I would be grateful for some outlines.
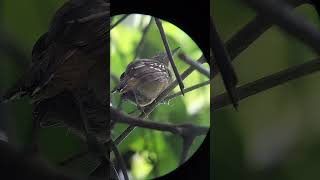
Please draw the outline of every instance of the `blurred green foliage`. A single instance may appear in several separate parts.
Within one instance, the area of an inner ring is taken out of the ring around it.
[[[135,179],[148,179],[166,174],[178,167],[181,153],[181,138],[172,134],[137,128],[120,146],[121,152],[134,151],[135,153],[131,161],[132,169],[132,174]],[[207,86],[185,94],[184,97],[178,97],[170,101],[169,104],[161,104],[156,109],[148,118],[158,122],[178,124],[185,123],[191,123],[200,125],[209,126],[210,112],[210,88]],[[141,39],[143,30],[149,22],[152,17],[143,15],[134,14],[129,16],[120,24],[111,30],[111,73],[118,77],[124,72],[126,67],[134,58],[136,53],[136,49]],[[202,55],[201,51],[191,38],[180,29],[170,23],[163,21],[163,27],[168,39],[169,45],[172,49],[179,47],[181,48],[180,52],[183,52],[196,61]],[[147,33],[139,55],[140,58],[149,58],[160,52],[164,52],[165,50],[159,31],[154,21]],[[184,82],[186,88],[207,80],[204,76],[197,72],[193,72]],[[183,62],[178,56],[174,56],[177,67],[181,74],[189,66]],[[203,142],[204,137],[198,137],[191,148],[190,157]],[[134,105],[126,101],[124,107],[124,111],[129,112],[135,109]],[[124,129],[124,125],[117,125],[114,131],[115,137]],[[119,102],[119,95],[116,94],[111,97],[116,107]],[[111,21],[114,23],[123,16],[115,16]],[[113,89],[117,82],[111,81],[110,89]],[[179,87],[175,87],[174,93],[180,91]],[[207,69],[210,66],[206,65]]]
[[[319,89],[319,73],[313,74],[268,90],[241,101],[237,112],[230,106],[218,111],[214,115],[215,126],[211,136],[212,147],[211,152],[215,179],[263,179],[284,180],[319,179],[320,159],[319,151],[320,145],[320,113],[318,109],[320,102]],[[317,56],[305,45],[277,27],[274,26],[254,42],[251,46],[236,58],[234,65],[239,78],[239,86],[287,68],[313,59]],[[255,13],[239,1],[233,0],[216,0],[212,3],[211,11],[220,34],[225,42],[248,22],[255,17]],[[304,5],[294,10],[299,14],[319,28],[319,18],[314,8],[310,5]],[[218,95],[224,91],[220,78],[218,76],[214,82],[214,95]]]

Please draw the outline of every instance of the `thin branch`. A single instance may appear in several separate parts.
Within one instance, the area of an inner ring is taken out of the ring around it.
[[[180,76],[179,77],[179,73],[172,57],[171,51],[169,45],[167,41],[167,38],[165,34],[164,29],[163,29],[161,20],[160,20],[157,18],[155,18],[156,23],[158,28],[165,47],[166,52],[173,70],[177,80],[179,84],[180,89],[183,95],[184,85]]]
[[[320,70],[320,59],[316,59],[309,62],[299,65],[294,66],[285,70],[279,72],[252,82],[241,86],[236,89],[236,92],[240,100],[266,90],[282,84],[287,83],[287,82],[301,77],[315,72]],[[218,110],[230,104],[230,102],[228,98],[226,93],[225,93],[212,98],[213,99],[213,107],[214,111]]]
[[[148,116],[155,108],[158,104],[158,103],[163,101],[165,98],[178,84],[177,80],[175,80],[154,100],[151,104],[147,106],[144,110],[146,112],[145,116]],[[187,77],[195,70],[194,67],[190,67],[186,70],[180,75],[182,80],[183,80]],[[202,64],[206,62],[206,60],[204,56],[201,56],[197,61],[197,62]]]
[[[116,119],[117,123],[125,123],[134,126],[156,130],[161,131],[171,132],[171,133],[180,135],[183,139],[183,145],[180,164],[184,163],[187,157],[190,148],[193,142],[196,137],[202,135],[206,135],[210,128],[206,127],[198,126],[190,124],[183,124],[179,125],[169,124],[158,123],[151,121],[145,121],[141,119],[128,116],[125,115],[119,111],[114,109],[115,108],[111,108],[110,111],[111,115],[111,119]]]
[[[155,109],[159,102],[162,102],[165,97],[175,88],[178,84],[177,80],[175,80],[149,105],[144,109],[144,113],[142,113],[139,117],[139,118],[144,119]],[[135,128],[135,126],[129,126],[123,133],[119,135],[115,141],[116,146],[117,145],[121,143]],[[182,80],[186,78],[188,76],[195,70],[193,67],[189,67],[188,69],[183,72],[180,76],[181,76]],[[203,63],[207,61],[206,60],[204,56],[201,56],[198,61],[199,63]]]
[[[247,24],[231,38],[226,42],[226,46],[228,53],[229,51],[230,59],[232,60],[234,59],[242,52],[247,48],[255,41],[267,30],[272,26],[272,24],[262,16],[258,15],[251,21]]]
[[[230,39],[226,42],[226,48],[230,56],[231,61],[237,60],[236,59],[236,57],[249,47],[253,42],[257,39],[266,31],[270,28],[273,24],[263,16],[261,15],[257,15],[254,19],[247,24]],[[306,0],[288,0],[287,2],[291,4],[292,5],[292,9],[301,5],[305,3],[306,3],[310,2]],[[213,78],[217,75],[219,71],[216,66],[215,62],[214,61],[211,72],[213,73]]]
[[[316,26],[307,21],[302,17],[295,13],[291,11],[292,8],[293,7],[282,1],[278,0],[244,0],[260,14],[267,18],[274,23],[295,37],[299,39],[309,46],[319,54],[320,54],[320,32]]]
[[[72,156],[71,157],[66,159],[62,161],[57,164],[59,166],[64,166],[68,164],[73,161],[83,157],[90,152],[86,151],[83,151],[85,152],[81,152]]]
[[[145,40],[147,33],[149,30],[151,26],[153,21],[153,17],[152,16],[147,26],[143,29],[142,36],[136,48],[135,53],[136,51],[135,57],[134,59],[138,58],[139,55],[143,44]]]
[[[176,125],[170,124],[166,124],[148,121],[145,121],[141,119],[128,116],[124,114],[113,108],[110,108],[111,119],[116,119],[117,124],[118,123],[124,123],[128,124],[132,126],[137,126],[143,128],[151,129],[161,131],[170,132],[174,134],[178,134],[182,136],[187,136],[194,135],[198,136],[202,135],[206,135],[209,129],[208,127],[196,126],[197,125],[187,124]]]
[[[119,19],[116,23],[111,26],[110,30],[112,30],[114,28],[124,20],[131,14],[127,14],[125,15]]]
[[[213,19],[211,16],[210,25],[210,43],[211,51],[216,61],[216,64],[221,73],[222,79],[226,90],[233,104],[234,108],[237,108],[238,104],[237,101],[237,97],[235,93],[235,86],[237,85],[238,81],[236,74],[231,63],[229,55],[221,39]]]
[[[210,71],[204,67],[199,63],[198,63],[195,61],[194,61],[187,56],[186,54],[182,53],[180,53],[179,56],[180,59],[183,60],[183,61],[191,66],[192,66],[198,71],[209,78],[210,80]]]
[[[110,170],[114,170],[112,166],[112,163],[108,161],[110,160],[104,159],[97,167],[92,170],[89,174],[90,179],[93,178],[97,178],[101,180],[102,179],[111,179],[109,178],[116,180],[116,179],[110,177],[113,177],[111,173],[112,171]],[[119,180],[120,180],[120,178],[116,178]],[[117,177],[119,176],[114,176]]]
[[[111,146],[111,150],[112,149],[117,160],[117,162],[124,176],[124,178],[125,180],[129,180],[128,174],[126,168],[125,163],[117,147],[114,143],[115,142],[110,142]]]
[[[210,80],[203,82],[190,87],[185,89],[185,93],[187,93],[200,88],[206,86],[210,84]],[[181,92],[177,92],[177,93],[167,96],[162,102],[166,102],[170,101],[170,100],[182,95]]]

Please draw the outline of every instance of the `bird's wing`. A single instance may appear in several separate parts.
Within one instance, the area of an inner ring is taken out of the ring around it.
[[[157,61],[146,59],[140,59],[142,60],[137,60],[129,64],[124,75],[123,74],[121,79],[120,77],[120,82],[117,88],[118,92],[126,92],[131,89],[135,87],[138,83],[140,84],[151,83],[155,81],[164,81],[169,78],[168,77],[168,73],[163,63]]]

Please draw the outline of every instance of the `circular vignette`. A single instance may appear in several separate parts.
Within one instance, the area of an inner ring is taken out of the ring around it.
[[[119,24],[111,30],[110,40],[111,46],[111,82],[118,78],[125,70],[127,65],[134,59],[143,59],[151,57],[156,53],[165,49],[157,26],[153,17],[148,15],[134,14],[128,16],[112,16],[113,19],[112,24]],[[139,130],[123,142],[125,145],[120,146],[125,160],[125,164],[129,164],[129,173],[136,178],[153,178],[162,176],[173,171],[180,166],[176,156],[184,153],[180,150],[184,148],[178,145],[183,143],[178,137],[171,137],[165,133],[163,137],[160,133],[151,133],[146,130]],[[189,56],[190,49],[198,52],[191,55],[191,59],[196,60],[200,57],[202,52],[190,36],[178,27],[170,23],[163,21],[164,30],[167,34],[168,44],[172,50],[181,45],[182,53]],[[149,116],[150,119],[163,120],[167,118],[172,119],[173,115],[179,117],[179,111],[172,115],[172,109],[180,109],[174,106],[178,103],[173,102],[172,105],[161,105],[157,108],[155,113]],[[187,87],[203,82],[202,74],[196,71],[188,81],[187,77]],[[193,105],[198,98],[195,96],[184,102],[181,99],[189,99],[186,97],[180,97],[180,105],[184,103],[183,105],[188,106]],[[174,58],[177,64],[180,74],[189,66],[176,57]],[[180,35],[187,39],[188,43],[181,43],[175,41],[173,37]],[[210,121],[210,94],[207,88],[209,102],[207,102],[208,112],[207,124],[209,127]],[[205,137],[198,141],[197,147],[188,156],[188,160],[202,144]],[[151,147],[158,143],[164,143],[165,148],[161,147],[163,152],[157,152],[156,147]],[[120,135],[124,128],[123,126],[115,127],[116,137]],[[112,95],[111,101],[116,108],[119,97]],[[178,124],[189,123],[182,121],[172,121],[168,120],[164,122],[160,120],[160,123],[173,122],[170,124]],[[122,110],[128,112],[130,108],[130,105],[125,106]],[[142,49],[140,42],[144,37],[144,46]],[[117,83],[112,82],[111,89],[115,87]],[[193,117],[182,116],[188,120]],[[192,47],[186,48],[189,42]],[[196,82],[197,78],[202,79],[202,81]],[[155,162],[160,159],[166,162]],[[195,116],[197,118],[202,118],[205,116]],[[159,153],[165,153],[168,155],[159,155]],[[175,163],[174,167],[169,163]],[[150,28],[146,32],[145,31],[146,28]],[[178,87],[175,92],[179,91]],[[118,23],[122,18],[122,22]],[[137,49],[141,50],[137,53]],[[152,143],[151,139],[155,139]],[[164,168],[164,163],[167,166]],[[128,18],[123,20],[124,17]],[[206,97],[202,95],[200,97]],[[171,145],[172,149],[169,148]],[[199,50],[194,50],[196,48]],[[153,175],[149,173],[154,173]]]

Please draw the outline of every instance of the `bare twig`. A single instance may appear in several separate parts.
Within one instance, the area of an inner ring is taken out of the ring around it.
[[[194,135],[198,136],[202,135],[206,135],[209,129],[208,127],[196,126],[197,125],[187,124],[176,125],[170,124],[166,124],[148,121],[145,121],[141,119],[132,117],[125,115],[117,110],[113,108],[110,108],[111,119],[115,119],[117,123],[125,123],[133,126],[137,126],[142,128],[146,128],[160,131],[164,131],[169,132],[183,136],[190,136],[190,135],[194,136]]]
[[[210,71],[202,66],[201,64],[196,62],[197,61],[194,61],[187,56],[186,54],[182,53],[180,53],[179,56],[180,59],[183,60],[183,61],[191,66],[192,66],[198,71],[209,78],[210,78]]]
[[[119,180],[121,179],[117,176],[113,177],[111,173],[114,171],[116,171],[113,167],[111,162],[109,160],[105,159],[97,166],[97,167],[92,170],[89,174],[90,180],[91,178],[104,179],[112,179],[117,180],[114,178],[117,178]]]
[[[226,46],[228,53],[229,51],[230,59],[233,60],[250,45],[256,40],[268,29],[272,26],[272,23],[262,16],[258,15],[251,21],[247,24],[226,42]]]
[[[210,43],[211,51],[216,61],[215,61],[217,66],[221,73],[222,79],[227,92],[232,102],[234,107],[237,108],[238,104],[237,102],[237,98],[235,92],[235,85],[236,87],[238,81],[237,78],[236,74],[231,63],[229,55],[226,50],[217,30],[217,29],[212,18],[211,17],[210,24]]]
[[[71,157],[64,160],[58,163],[58,166],[64,166],[73,161],[83,157],[90,152],[86,151],[83,151],[85,152],[81,152],[75,155],[71,156]]]
[[[149,30],[151,26],[153,21],[153,17],[152,16],[147,26],[143,29],[142,36],[136,48],[135,53],[136,51],[135,58],[133,59],[137,59],[140,53],[141,49],[146,37],[147,33]]]
[[[124,178],[125,180],[129,180],[128,174],[126,168],[125,163],[117,147],[114,143],[115,142],[111,142],[111,148],[113,151],[116,158],[118,164],[124,176]]]
[[[206,127],[198,126],[190,124],[180,124],[182,125],[166,124],[149,121],[145,121],[141,119],[135,118],[122,114],[121,112],[111,108],[110,111],[112,120],[113,119],[117,119],[115,120],[119,123],[124,123],[129,124],[132,126],[138,126],[138,127],[151,129],[161,131],[171,132],[171,133],[180,135],[183,139],[183,144],[180,164],[184,163],[187,157],[190,148],[193,142],[196,137],[202,135],[206,135],[210,128]]]
[[[158,104],[158,103],[163,101],[163,100],[178,84],[179,83],[175,80],[154,100],[151,104],[147,106],[144,110],[146,113],[145,117],[146,116],[148,116],[155,108]],[[190,67],[186,70],[180,75],[183,81],[186,77],[187,77],[195,70],[194,67]],[[197,60],[197,62],[202,64],[207,61],[206,60],[204,56],[202,56]]]
[[[266,90],[290,81],[315,72],[320,70],[320,59],[316,59],[309,62],[289,68],[285,70],[279,72],[252,82],[239,87],[235,90],[240,100],[250,96]],[[228,98],[226,93],[225,93],[212,98],[214,99],[213,103],[213,107],[214,111],[215,111],[226,106],[230,104],[230,102]]]
[[[165,47],[166,52],[173,70],[177,80],[179,84],[180,89],[183,95],[184,86],[183,83],[176,66],[172,57],[171,51],[168,43],[167,40],[166,36],[163,29],[161,20],[160,20],[157,18],[155,18],[155,21],[158,27],[161,37],[163,41],[163,43]]]
[[[110,30],[111,30],[119,24],[129,16],[129,14],[127,14],[125,15],[119,19],[116,23],[111,26]]]
[[[302,17],[295,13],[291,11],[292,8],[293,7],[282,1],[276,0],[244,0],[260,14],[267,18],[274,23],[286,31],[302,41],[308,45],[320,55],[320,32],[316,26],[308,22]]]
[[[200,88],[206,86],[210,84],[210,80],[203,82],[190,87],[185,89],[185,93],[187,93]],[[175,98],[182,95],[181,92],[177,92],[177,93],[167,96],[162,102],[167,102],[174,98]]]
[[[254,19],[247,24],[230,39],[226,42],[226,48],[230,56],[231,61],[234,61],[238,55],[246,49],[258,38],[273,25],[268,19],[261,15],[257,15]],[[293,6],[288,8],[294,8],[301,5],[305,3],[309,3],[309,1],[307,0],[288,0],[286,1],[292,5]],[[215,77],[219,71],[216,66],[215,62],[214,61],[211,71],[213,75],[213,77]]]

